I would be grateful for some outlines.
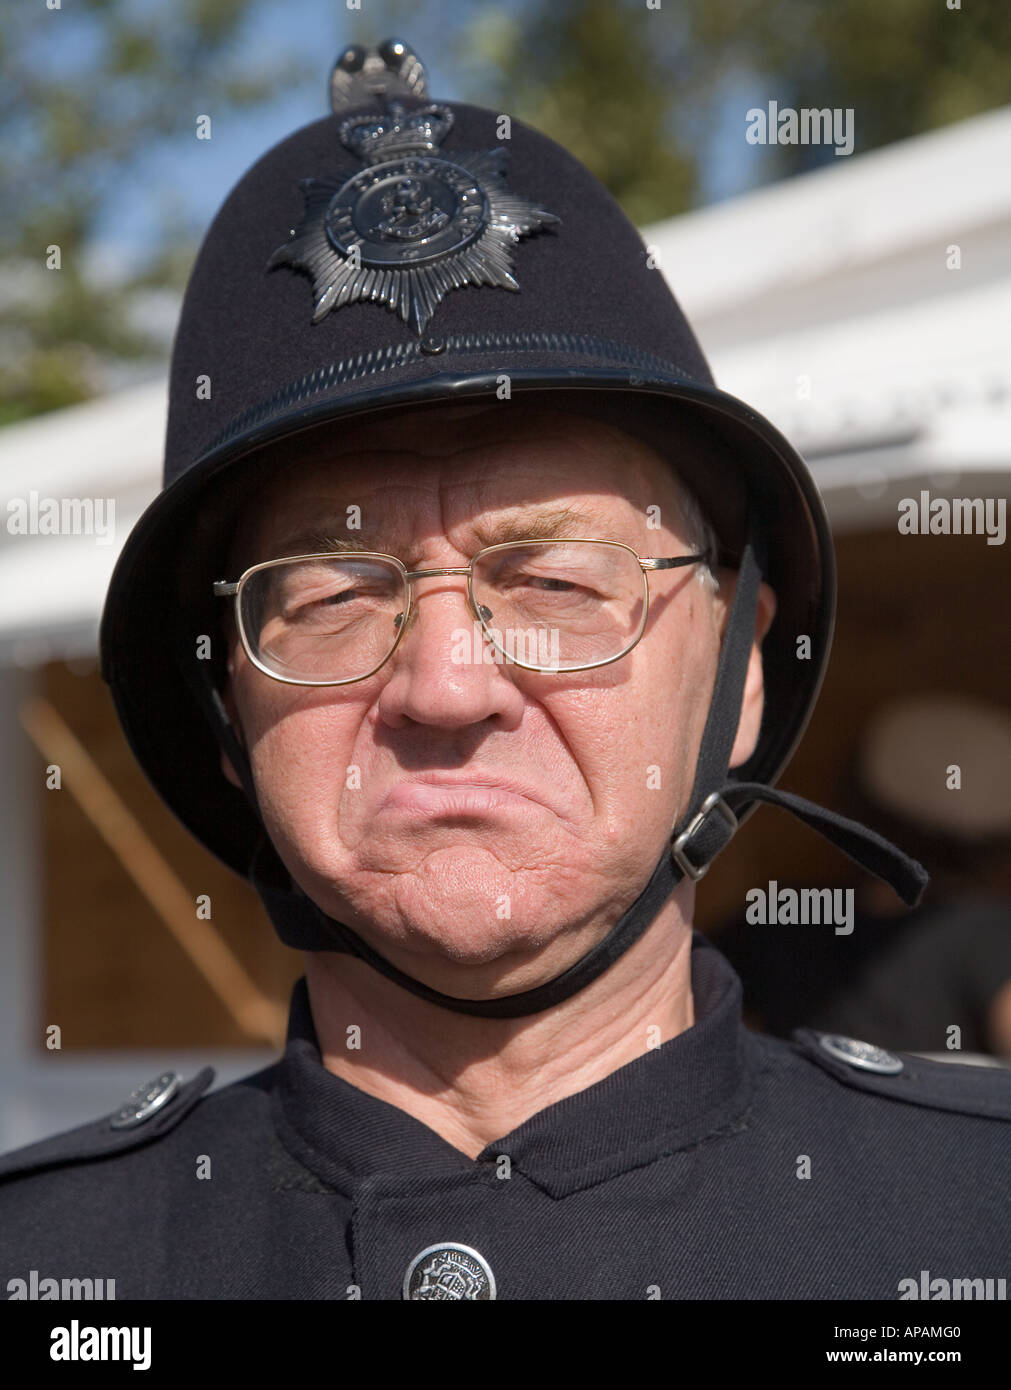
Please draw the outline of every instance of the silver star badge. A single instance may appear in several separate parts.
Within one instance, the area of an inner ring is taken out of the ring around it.
[[[420,335],[445,295],[454,288],[483,284],[518,290],[510,248],[523,236],[561,220],[506,188],[505,180],[506,149],[453,153],[452,161],[437,151],[454,122],[449,107],[433,104],[411,111],[394,99],[382,113],[345,118],[338,129],[342,143],[363,160],[365,167],[344,180],[304,179],[299,183],[305,198],[304,219],[269,259],[268,270],[283,264],[310,274],[315,302],[312,322],[317,323],[334,309],[366,299],[394,311]]]

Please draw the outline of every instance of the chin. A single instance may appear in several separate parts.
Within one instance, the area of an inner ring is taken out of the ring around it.
[[[487,852],[455,848],[430,853],[414,871],[394,874],[361,871],[340,882],[303,886],[324,910],[365,936],[383,954],[386,946],[467,965],[488,965],[511,953],[531,953],[541,950],[572,922],[576,905],[573,896],[564,892],[565,874],[553,868],[512,871]]]

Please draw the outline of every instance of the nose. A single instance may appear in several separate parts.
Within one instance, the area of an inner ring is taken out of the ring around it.
[[[407,629],[389,663],[390,674],[377,700],[379,716],[390,728],[400,728],[411,722],[448,729],[460,728],[495,718],[503,729],[517,726],[522,717],[524,699],[504,665],[488,660],[488,646],[468,604],[465,578],[446,576],[414,580],[414,597]]]

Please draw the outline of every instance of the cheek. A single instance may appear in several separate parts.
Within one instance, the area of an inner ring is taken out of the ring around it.
[[[670,647],[657,649],[636,664],[625,678],[541,699],[566,753],[576,764],[596,807],[597,815],[619,828],[667,823],[688,796],[693,778],[696,752],[706,712],[714,665],[704,643],[673,653]]]
[[[700,743],[712,692],[719,647],[712,606],[705,592],[686,596],[685,621],[662,626],[653,634],[658,640],[644,650],[636,684],[638,695],[627,712],[616,711],[615,727],[629,731],[620,739],[635,759],[638,785],[661,805],[663,818],[680,812],[692,786]]]
[[[235,682],[236,702],[245,736],[261,808],[269,832],[289,833],[318,822],[321,814],[332,820],[335,799],[343,788],[356,734],[364,716],[364,706],[333,703],[332,692],[281,686],[247,667],[247,672]]]

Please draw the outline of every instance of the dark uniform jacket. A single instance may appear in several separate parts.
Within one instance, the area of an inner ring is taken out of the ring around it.
[[[546,1107],[472,1160],[411,1115],[352,1086],[322,1067],[303,979],[294,989],[286,1051],[276,1065],[211,1094],[208,1068],[127,1129],[112,1128],[112,1115],[0,1158],[0,1296],[9,1297],[27,1279],[115,1279],[115,1298],[399,1300],[403,1297],[554,1300],[938,1297],[957,1280],[996,1281],[1010,1277],[1011,1071],[898,1057],[801,1029],[790,1043],[753,1034],[740,1023],[740,982],[721,953],[697,935],[691,952],[695,1026],[583,1090]]]

